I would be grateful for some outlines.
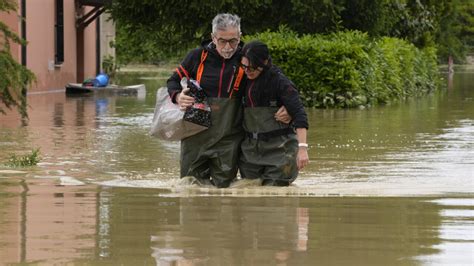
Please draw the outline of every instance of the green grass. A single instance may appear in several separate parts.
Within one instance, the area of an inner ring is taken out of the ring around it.
[[[40,153],[39,148],[32,150],[31,154],[21,155],[12,154],[9,159],[7,163],[8,166],[15,167],[20,167],[35,166],[40,160]]]

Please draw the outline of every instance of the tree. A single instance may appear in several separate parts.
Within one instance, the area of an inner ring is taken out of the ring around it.
[[[16,107],[22,118],[27,118],[26,90],[32,83],[35,79],[34,74],[24,66],[20,64],[12,57],[10,47],[12,42],[21,45],[26,45],[26,41],[20,38],[17,34],[10,30],[6,24],[0,21],[0,104],[3,102],[4,108],[1,104],[0,107],[0,113],[4,114],[6,113],[4,107],[12,110],[12,107]],[[17,4],[12,0],[0,0],[0,12],[15,12],[17,9]]]
[[[474,3],[470,0],[461,0],[459,7],[459,24],[461,25],[460,32],[460,36],[462,36],[462,41],[470,51],[470,52],[474,52]]]
[[[387,36],[405,39],[420,48],[433,47],[438,48],[440,58],[444,58],[447,53],[462,59],[466,46],[474,43],[474,27],[473,22],[474,4],[472,0],[330,0],[290,0],[286,1],[266,0],[216,0],[210,1],[188,0],[170,0],[154,1],[132,0],[115,0],[110,2],[108,8],[118,28],[116,43],[118,58],[123,64],[130,61],[151,62],[158,62],[170,56],[175,56],[197,45],[202,40],[210,37],[211,20],[217,13],[226,12],[238,14],[242,19],[242,32],[247,35],[262,32],[266,30],[277,31],[280,25],[285,25],[291,30],[300,34],[328,33],[349,29],[366,32],[373,38]]]
[[[341,13],[342,24],[344,28],[366,32],[371,36],[385,36],[395,22],[395,18],[392,16],[391,0],[379,0],[375,1],[371,0],[361,0],[355,1],[347,0]]]
[[[175,56],[197,46],[203,39],[210,38],[211,28],[211,21],[216,14],[225,12],[238,14],[242,19],[242,30],[244,35],[253,34],[267,30],[278,30],[279,25],[286,24],[291,29],[299,33],[327,33],[337,30],[340,22],[340,12],[342,8],[341,0],[292,0],[288,1],[258,0],[249,1],[239,0],[216,0],[212,1],[180,0],[147,1],[139,0],[114,0],[109,3],[107,7],[118,28],[116,44],[118,60],[122,63],[133,61],[138,61],[154,63],[170,56]]]
[[[445,52],[444,57],[445,59],[449,55],[453,56],[455,61],[460,62],[464,62],[466,53],[474,53],[474,2],[471,0],[458,0],[458,3],[455,7],[455,19],[450,26],[450,32],[452,32],[451,36],[449,35],[447,30],[441,32],[446,34],[445,38],[442,41],[447,44],[440,47],[443,48],[440,52]],[[452,38],[453,34],[457,38]]]
[[[474,39],[474,2],[471,0],[410,0],[412,1],[419,2],[418,1],[431,10],[433,21],[433,27],[432,34],[434,41],[434,45],[438,51],[438,57],[440,62],[446,63],[449,57],[454,58],[455,62],[462,63],[465,59],[466,54],[472,46]]]

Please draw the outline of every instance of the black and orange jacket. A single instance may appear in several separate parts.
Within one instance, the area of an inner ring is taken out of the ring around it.
[[[245,90],[244,103],[245,108],[262,107],[281,107],[283,104],[292,118],[292,125],[296,128],[304,128],[308,129],[308,119],[298,92],[294,85],[282,72],[278,67],[271,65],[270,69],[266,69],[254,80],[247,80],[247,82]]]
[[[225,59],[219,55],[214,44],[210,41],[205,41],[200,48],[196,48],[189,53],[175,70],[172,75],[167,81],[168,92],[175,103],[175,97],[182,89],[179,81],[185,76],[193,79],[198,80],[208,97],[221,98],[241,98],[243,89],[239,88],[244,88],[246,79],[242,69],[239,67],[241,58],[240,52],[242,44],[241,42],[237,48],[238,49],[231,58]]]

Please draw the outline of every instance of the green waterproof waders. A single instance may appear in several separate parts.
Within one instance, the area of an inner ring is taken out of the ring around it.
[[[181,177],[188,176],[193,176],[203,184],[213,184],[218,187],[228,187],[237,175],[237,169],[238,157],[240,150],[240,144],[243,138],[241,99],[215,98],[208,98],[211,109],[211,117],[212,125],[206,130],[181,141]]]
[[[278,109],[274,107],[254,107],[254,108],[244,108],[244,128],[247,133],[245,138],[241,145],[242,152],[239,162],[239,167],[242,178],[247,178],[251,179],[260,178],[263,185],[287,186],[296,179],[298,172],[296,159],[298,148],[298,142],[294,130],[287,125],[276,121],[274,115]]]

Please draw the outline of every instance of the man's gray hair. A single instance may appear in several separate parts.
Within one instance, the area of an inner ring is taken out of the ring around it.
[[[216,15],[212,22],[212,33],[214,34],[218,31],[223,31],[227,29],[229,27],[233,27],[238,29],[239,33],[241,32],[240,26],[240,22],[241,20],[239,16],[232,14],[226,13],[222,13],[217,15]]]

